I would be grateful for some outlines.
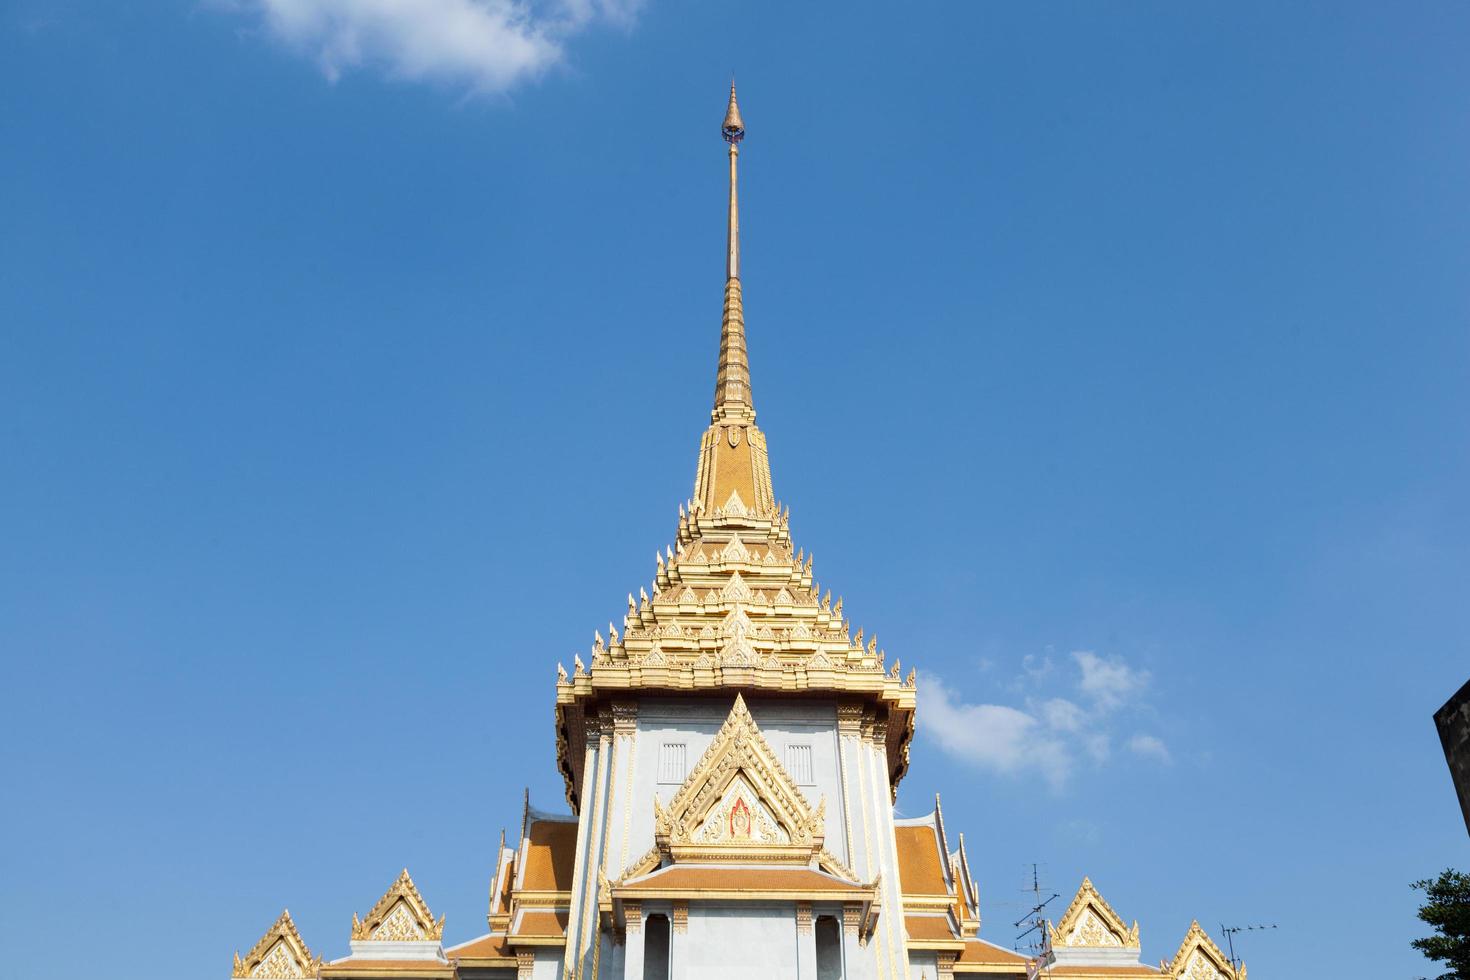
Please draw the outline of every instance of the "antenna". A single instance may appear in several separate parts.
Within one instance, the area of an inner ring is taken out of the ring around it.
[[[1015,937],[1015,948],[1020,951],[1021,942],[1034,933],[1038,934],[1036,938],[1026,944],[1028,950],[1038,954],[1044,945],[1046,920],[1044,914],[1047,905],[1060,896],[1054,893],[1044,899],[1042,897],[1043,888],[1039,883],[1039,873],[1037,863],[1031,863],[1031,886],[1029,890],[1033,897],[1033,903],[1030,909],[1012,925],[1017,928],[1028,926]]]
[[[1236,933],[1247,931],[1270,930],[1279,928],[1276,924],[1261,924],[1242,926],[1233,926],[1227,927],[1222,924],[1221,929],[1223,935],[1227,938],[1228,954],[1231,962],[1232,970],[1238,973],[1240,966],[1240,962],[1237,958],[1233,946],[1233,938]]]

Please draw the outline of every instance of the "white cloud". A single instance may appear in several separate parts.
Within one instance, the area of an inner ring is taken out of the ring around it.
[[[1073,702],[1062,698],[1053,698],[1041,703],[1039,712],[1049,728],[1063,732],[1077,732],[1083,728],[1087,720],[1082,708]]]
[[[941,679],[933,675],[922,675],[919,680],[923,709],[921,730],[933,737],[947,754],[980,768],[1008,774],[1030,769],[1040,772],[1052,785],[1059,786],[1069,774],[1069,766],[1064,747],[1033,714],[1011,707],[991,704],[966,704],[957,700]]]
[[[642,0],[563,0],[534,7],[524,0],[226,0],[235,9],[257,13],[277,39],[315,59],[329,79],[335,82],[345,71],[366,66],[381,67],[393,77],[444,83],[483,93],[500,92],[536,76],[563,59],[563,42],[568,36],[597,22],[629,27]]]
[[[1128,741],[1128,747],[1133,753],[1142,757],[1151,758],[1166,764],[1172,761],[1171,754],[1163,741],[1155,736],[1144,734],[1136,734]]]
[[[1132,700],[1146,688],[1150,678],[1148,671],[1131,668],[1119,657],[1107,658],[1090,651],[1077,651],[1071,654],[1083,673],[1078,687],[1101,709],[1110,711]]]
[[[965,702],[961,695],[934,674],[920,675],[919,684],[922,705],[920,731],[934,740],[947,756],[979,769],[1005,775],[1039,774],[1055,789],[1060,789],[1077,769],[1099,768],[1113,760],[1113,744],[1125,745],[1133,756],[1169,762],[1169,750],[1157,736],[1136,734],[1124,741],[1116,729],[1135,715],[1148,710],[1142,699],[1150,681],[1149,672],[1129,666],[1121,657],[1103,657],[1089,650],[1072,653],[1076,672],[1060,670],[1050,658],[1024,657],[1017,685],[991,684],[992,690],[1023,690],[1019,705]]]

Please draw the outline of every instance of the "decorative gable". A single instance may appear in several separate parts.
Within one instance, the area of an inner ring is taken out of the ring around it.
[[[1113,948],[1137,952],[1140,948],[1139,930],[1136,920],[1130,927],[1102,897],[1088,878],[1084,878],[1075,898],[1056,925],[1048,927],[1048,939],[1052,948]]]
[[[812,809],[761,734],[742,697],[738,695],[731,711],[712,743],[666,808],[655,798],[655,835],[658,851],[671,860],[777,861],[808,864],[821,854],[825,828],[824,802]]]
[[[1166,975],[1174,980],[1246,980],[1246,970],[1243,964],[1237,969],[1195,920],[1191,926],[1172,961],[1160,965]]]
[[[701,844],[737,844],[749,842],[764,844],[785,845],[790,843],[790,836],[761,801],[758,794],[743,774],[731,781],[717,806],[711,810],[692,836],[695,842]]]
[[[441,941],[445,919],[441,916],[437,922],[405,869],[384,895],[361,921],[354,913],[351,939],[358,941],[399,942]]]
[[[288,911],[283,911],[282,915],[243,958],[236,951],[232,978],[250,978],[254,980],[304,980],[316,977],[321,961],[312,955],[298,932]]]

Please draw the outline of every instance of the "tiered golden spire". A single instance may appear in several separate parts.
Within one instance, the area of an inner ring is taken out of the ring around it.
[[[572,672],[558,665],[556,722],[558,760],[572,808],[579,808],[587,739],[616,727],[619,702],[653,692],[763,692],[841,697],[838,712],[886,748],[890,786],[896,786],[907,768],[916,693],[914,673],[903,679],[897,661],[888,664],[876,638],[859,628],[854,638],[840,598],[824,595],[813,577],[813,558],[792,545],[788,510],[775,502],[764,434],[757,427],[751,401],[740,296],[736,162],[744,127],[733,86],[721,133],[729,144],[730,178],[727,275],[718,386],[710,424],[702,436],[693,498],[679,508],[675,542],[658,554],[652,586],[628,594],[623,627],[594,632],[590,663],[575,655]]]
[[[728,109],[722,127],[722,135],[729,144],[729,192],[727,238],[727,274],[722,321],[721,344],[712,422],[728,421],[751,422],[755,416],[751,394],[748,358],[745,339],[739,265],[739,227],[737,177],[738,145],[745,133],[736,97],[735,87],[732,83]]]
[[[720,131],[729,145],[729,201],[727,235],[727,270],[716,386],[710,426],[702,441],[694,501],[707,515],[723,510],[768,515],[775,510],[764,434],[756,427],[746,343],[739,264],[739,231],[737,169],[740,142],[745,133],[733,83],[728,108]]]

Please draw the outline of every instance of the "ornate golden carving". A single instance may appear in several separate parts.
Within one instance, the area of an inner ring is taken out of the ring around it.
[[[321,959],[313,956],[298,932],[287,909],[273,924],[244,957],[235,952],[232,977],[256,980],[302,980],[316,976]]]
[[[1130,927],[1096,890],[1089,878],[1084,878],[1074,899],[1055,926],[1047,925],[1047,939],[1053,947],[1121,947],[1136,950],[1140,948],[1139,930],[1136,920]]]
[[[673,901],[672,908],[673,915],[672,922],[673,931],[678,934],[687,933],[688,921],[688,901]]]
[[[641,903],[636,900],[628,900],[623,903],[625,922],[626,920],[625,931],[629,934],[641,933],[642,921],[642,914]]]
[[[443,915],[436,921],[405,868],[396,880],[361,921],[354,912],[351,938],[355,940],[388,941],[441,940],[445,921]]]
[[[1161,963],[1161,970],[1172,980],[1247,980],[1247,971],[1243,964],[1236,971],[1224,953],[1194,920],[1172,961]]]
[[[799,935],[809,935],[812,931],[812,904],[808,902],[797,902],[795,907],[797,931]]]
[[[658,849],[677,860],[729,860],[735,850],[741,860],[809,860],[821,851],[825,832],[824,802],[812,809],[758,729],[742,697],[737,696],[731,712],[708,748],[666,808],[654,797],[655,837]]]

